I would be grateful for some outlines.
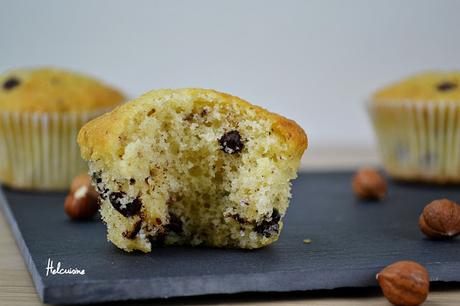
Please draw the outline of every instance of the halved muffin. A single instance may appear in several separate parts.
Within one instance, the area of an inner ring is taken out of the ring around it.
[[[307,138],[303,130],[295,122],[262,109],[236,97],[211,90],[199,89],[177,89],[152,91],[86,124],[79,133],[78,140],[83,158],[88,161],[94,184],[101,196],[101,214],[108,228],[108,239],[125,251],[138,250],[149,252],[155,243],[203,245],[242,248],[258,248],[277,240],[282,226],[281,220],[286,211],[290,197],[290,180],[294,179],[302,155],[307,145]]]

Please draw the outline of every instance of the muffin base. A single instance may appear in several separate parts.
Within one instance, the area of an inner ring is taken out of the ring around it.
[[[76,140],[79,129],[88,121],[109,110],[107,109],[81,113],[49,113],[29,113],[7,112],[0,113],[0,181],[8,187],[30,190],[66,190],[75,176],[87,171],[87,167],[79,155],[79,151]]]
[[[377,136],[385,170],[394,178],[406,181],[417,181],[442,184],[449,183],[460,183],[460,106],[455,102],[405,101],[390,101],[386,103],[371,103],[369,111]]]

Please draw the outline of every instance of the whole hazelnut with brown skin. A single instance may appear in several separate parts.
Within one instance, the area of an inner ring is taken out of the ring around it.
[[[419,221],[420,230],[428,237],[440,239],[445,238],[451,238],[460,234],[460,205],[447,199],[439,199],[441,200],[436,200],[427,205],[420,216]]]
[[[387,185],[385,179],[380,175],[378,171],[370,168],[364,168],[357,171],[353,179],[352,183],[352,187],[355,194],[358,198],[365,200],[378,200],[382,199],[386,196],[387,190]]]
[[[89,190],[87,186],[82,186],[73,193],[71,193],[66,197],[64,205],[64,209],[68,216],[74,219],[80,220],[92,218],[96,213],[99,207],[98,202],[98,198],[94,197]]]
[[[418,263],[411,261],[399,261],[388,266],[378,273],[376,277],[385,297],[394,305],[413,306],[422,304],[426,299],[429,292],[429,275],[426,269]]]
[[[70,188],[70,193],[75,193],[76,190],[82,186],[87,186],[90,193],[97,198],[98,197],[98,193],[97,192],[91,184],[91,179],[89,175],[85,173],[84,173],[75,177],[72,182]]]

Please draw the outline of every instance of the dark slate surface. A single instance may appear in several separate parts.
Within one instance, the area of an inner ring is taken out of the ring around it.
[[[64,194],[40,193],[28,193],[5,190],[0,202],[12,228],[41,298],[48,303],[77,303],[135,299],[160,298],[221,293],[310,290],[344,287],[356,287],[375,286],[375,273],[388,264],[398,260],[413,259],[428,267],[432,281],[460,281],[460,239],[448,241],[431,241],[423,237],[418,228],[418,217],[425,204],[434,199],[444,197],[460,202],[460,189],[456,187],[435,187],[390,183],[388,199],[380,203],[356,201],[350,189],[351,172],[301,174],[292,187],[294,196],[285,221],[285,227],[278,242],[263,249],[250,251],[203,248],[171,247],[156,249],[151,254],[125,253],[106,242],[104,225],[100,222],[71,222],[63,212]],[[86,271],[85,275],[59,275],[45,276],[48,257],[56,263],[60,261],[63,267],[75,267]],[[302,243],[307,237],[313,242],[307,245]]]

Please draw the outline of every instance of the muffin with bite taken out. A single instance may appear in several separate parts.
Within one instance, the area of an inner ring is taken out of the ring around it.
[[[158,244],[182,244],[251,249],[267,245],[277,240],[283,226],[282,219],[286,212],[290,197],[290,181],[295,178],[301,157],[308,143],[304,130],[293,121],[260,108],[234,96],[206,89],[177,89],[152,91],[86,124],[79,133],[78,140],[83,158],[88,161],[94,184],[101,197],[101,215],[107,226],[109,240],[124,251],[140,250],[147,253]]]

